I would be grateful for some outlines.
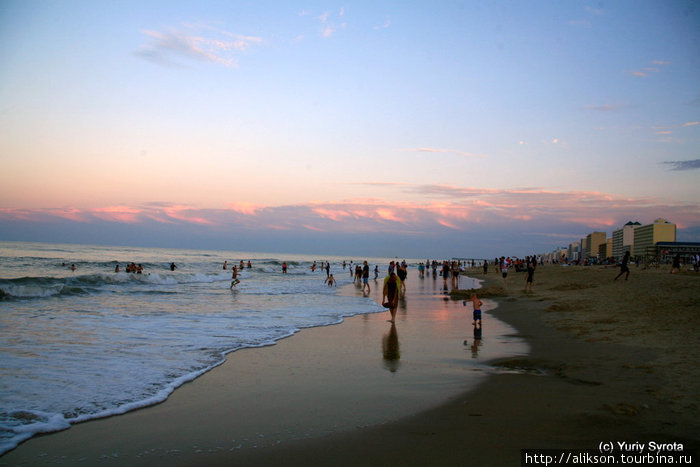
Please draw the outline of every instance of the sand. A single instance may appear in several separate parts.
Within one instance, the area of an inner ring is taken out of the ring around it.
[[[121,416],[77,425],[66,431],[34,438],[0,459],[0,465],[382,465],[519,465],[521,448],[595,449],[601,441],[676,442],[697,450],[700,433],[698,406],[698,324],[700,275],[692,273],[669,275],[667,270],[633,270],[628,281],[612,281],[618,272],[615,268],[545,266],[537,269],[533,293],[523,293],[525,274],[511,273],[505,296],[497,298],[498,309],[485,313],[483,344],[474,350],[470,315],[460,303],[440,293],[439,283],[409,275],[407,296],[400,309],[394,330],[386,321],[388,313],[353,317],[341,325],[304,330],[274,346],[231,353],[226,363],[176,391],[165,403]],[[503,285],[499,275],[486,275],[486,286]],[[514,327],[500,326],[496,316]],[[529,343],[529,354],[521,341]],[[346,293],[360,293],[351,287]]]

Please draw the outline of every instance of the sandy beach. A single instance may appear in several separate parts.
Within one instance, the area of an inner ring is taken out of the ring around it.
[[[407,293],[393,329],[386,321],[387,313],[356,316],[337,326],[307,329],[270,347],[233,352],[224,364],[178,390],[163,404],[119,416],[77,425],[65,431],[31,439],[0,458],[1,465],[384,465],[390,462],[405,465],[519,465],[521,448],[595,449],[601,441],[676,442],[697,449],[700,436],[697,390],[700,385],[697,338],[700,275],[689,273],[670,275],[667,270],[633,270],[628,281],[613,281],[618,269],[544,266],[537,269],[533,293],[524,293],[524,275],[512,272],[497,309],[485,312],[483,343],[475,348],[471,326],[471,309],[441,293],[439,280],[421,279],[411,270]],[[499,274],[474,275],[488,285],[503,285]],[[343,293],[361,293],[352,286]],[[495,317],[513,326],[500,326]]]

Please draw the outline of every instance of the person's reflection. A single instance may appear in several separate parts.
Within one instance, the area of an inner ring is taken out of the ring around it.
[[[481,323],[479,322],[474,324],[473,341],[471,348],[472,354],[472,358],[477,358],[478,356],[479,347],[482,345],[482,330]]]
[[[400,360],[400,350],[397,330],[395,324],[392,323],[389,331],[382,337],[382,343],[384,363],[385,368],[392,372],[396,372],[400,365],[399,358]]]

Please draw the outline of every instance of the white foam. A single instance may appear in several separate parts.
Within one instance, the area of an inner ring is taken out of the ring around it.
[[[233,291],[229,288],[232,271],[220,269],[221,262],[207,257],[198,263],[194,254],[176,262],[179,266],[177,271],[164,270],[134,274],[106,272],[112,265],[103,260],[80,263],[81,276],[60,269],[58,278],[47,277],[43,264],[34,271],[36,279],[4,280],[3,291],[9,286],[15,294],[25,294],[30,300],[3,300],[3,316],[6,327],[0,335],[0,359],[6,372],[0,392],[0,454],[35,433],[65,429],[71,423],[118,414],[163,401],[179,386],[222,363],[226,353],[242,348],[268,346],[307,327],[333,325],[354,314],[385,311],[368,298],[339,296],[338,288],[350,282],[348,273],[335,266],[339,286],[331,288],[324,284],[325,272],[309,270],[311,262],[294,265],[285,276],[277,263],[258,261],[255,268],[240,271],[241,282]],[[40,414],[32,417],[13,416],[13,414]],[[66,289],[82,292],[65,294]],[[144,264],[158,264],[144,259]]]

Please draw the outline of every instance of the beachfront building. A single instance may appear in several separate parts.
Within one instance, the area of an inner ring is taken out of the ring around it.
[[[606,232],[593,232],[588,234],[585,240],[585,244],[582,248],[583,255],[583,259],[597,258],[599,253],[599,246],[606,242]]]
[[[598,250],[598,259],[603,260],[612,257],[613,245],[613,238],[608,238],[605,242],[600,244]]]
[[[581,249],[581,242],[574,242],[570,244],[569,244],[566,255],[568,259],[572,261],[576,261],[580,259]]]
[[[653,224],[635,227],[634,232],[633,255],[645,257],[657,254],[656,248],[656,244],[660,242],[676,242],[676,225],[664,219],[656,219]]]
[[[700,242],[658,242],[656,245],[656,249],[660,264],[661,263],[670,263],[673,257],[679,254],[682,264],[688,265],[692,264],[694,256],[700,254]]]
[[[632,255],[632,250],[634,243],[634,229],[642,225],[638,222],[632,222],[630,221],[620,229],[613,231],[612,238],[613,242],[612,251],[612,256],[619,261],[628,250]]]

